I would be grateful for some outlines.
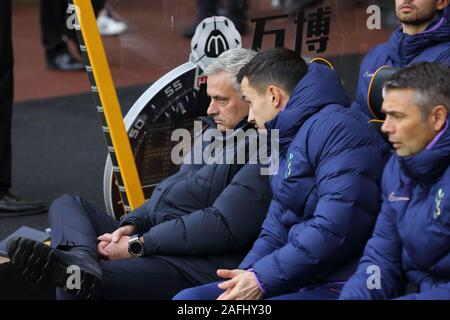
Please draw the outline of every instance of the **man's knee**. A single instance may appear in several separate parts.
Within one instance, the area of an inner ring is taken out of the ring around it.
[[[63,209],[69,205],[73,205],[77,201],[77,197],[72,195],[65,194],[61,196],[52,201],[51,206],[50,204],[49,212],[52,213],[59,212],[61,208],[62,209]]]
[[[49,211],[49,217],[50,223],[52,222],[54,218],[58,215],[63,214],[67,211],[67,207],[68,208],[81,205],[81,199],[79,196],[75,196],[66,194],[64,194],[53,201],[50,206]]]

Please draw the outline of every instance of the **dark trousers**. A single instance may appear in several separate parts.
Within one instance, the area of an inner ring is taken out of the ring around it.
[[[75,30],[71,30],[67,28],[67,19],[69,16],[67,13],[67,9],[68,5],[67,1],[61,0],[40,0],[40,20],[42,36],[42,42],[44,46],[47,58],[52,58],[58,54],[67,50],[65,42],[63,40],[63,36],[65,35],[69,38],[77,42]],[[93,0],[94,13],[98,16],[98,12],[104,7],[106,0]]]
[[[324,285],[309,289],[299,291],[288,294],[266,298],[266,300],[334,300],[338,299],[341,290],[343,286],[342,284],[324,284]],[[217,287],[220,282],[214,282],[208,284],[192,288],[186,289],[178,293],[172,300],[214,300],[225,291]]]
[[[13,56],[12,39],[11,16],[11,0],[1,0],[0,3],[0,194],[8,191],[11,186],[11,128],[13,101],[13,92],[14,88],[13,75]]]
[[[156,255],[130,259],[111,261],[100,260],[103,273],[103,283],[102,294],[97,298],[116,299],[170,299],[178,292],[184,289],[218,280],[216,273],[217,268],[235,268],[243,257],[237,256],[232,259],[227,259],[222,256],[194,257],[184,256],[168,256]],[[105,213],[95,209],[91,204],[79,197],[65,195],[57,199],[52,203],[49,212],[52,235],[52,246],[61,248],[67,245],[82,246],[86,249],[90,250],[93,255],[97,255],[97,237],[105,233],[110,233],[118,228],[119,223]],[[57,299],[72,299],[75,298],[61,289],[57,289]]]

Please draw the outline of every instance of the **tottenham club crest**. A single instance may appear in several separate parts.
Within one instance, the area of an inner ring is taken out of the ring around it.
[[[195,34],[191,42],[191,50],[190,61],[198,65],[203,71],[209,63],[223,52],[233,48],[240,48],[242,44],[241,36],[230,19],[222,16],[214,16],[205,19],[197,26]]]
[[[442,212],[441,210],[441,206],[442,200],[443,200],[445,195],[443,189],[440,188],[437,193],[435,199],[435,210],[433,215],[434,219],[435,219],[439,218]]]

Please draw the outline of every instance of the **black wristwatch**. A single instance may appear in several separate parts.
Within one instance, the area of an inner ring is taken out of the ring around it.
[[[144,243],[140,240],[139,235],[135,235],[131,237],[130,237],[128,245],[128,252],[134,257],[140,257],[144,255]]]

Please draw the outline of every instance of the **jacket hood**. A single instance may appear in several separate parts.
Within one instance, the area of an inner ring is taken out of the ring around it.
[[[275,118],[266,123],[266,129],[279,129],[280,145],[289,144],[294,138],[303,123],[311,116],[330,104],[337,104],[347,106],[350,104],[350,99],[341,84],[339,77],[335,71],[325,66],[315,63],[310,63],[306,74],[298,83],[294,89],[283,111],[279,112]]]
[[[392,61],[394,66],[402,66],[410,64],[416,56],[423,52],[427,48],[443,42],[450,42],[450,11],[449,7],[446,7],[441,15],[437,16],[424,31],[415,35],[410,35],[403,33],[402,26],[394,32],[389,39],[387,47],[388,55]]]
[[[431,184],[440,178],[444,172],[450,165],[450,131],[447,119],[447,125],[439,138],[432,146],[428,146],[425,150],[415,155],[408,157],[399,157],[399,164],[404,174],[410,178],[420,183]]]

